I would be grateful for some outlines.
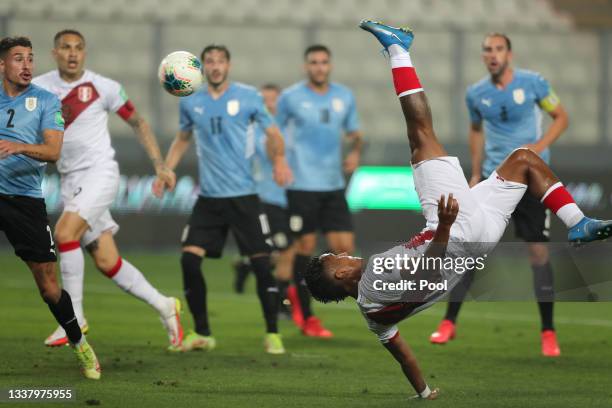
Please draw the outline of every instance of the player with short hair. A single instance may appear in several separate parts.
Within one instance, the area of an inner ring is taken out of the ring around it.
[[[415,185],[427,224],[425,229],[410,241],[373,256],[369,260],[343,255],[325,254],[312,259],[305,277],[313,296],[322,302],[339,301],[349,296],[354,297],[371,331],[375,333],[385,348],[393,355],[420,398],[435,399],[439,393],[429,388],[411,350],[399,334],[396,323],[430,306],[447,293],[461,278],[459,271],[435,261],[482,254],[491,250],[500,239],[516,206],[527,190],[540,200],[560,218],[569,229],[568,240],[572,242],[587,242],[608,238],[612,233],[612,221],[600,221],[585,217],[563,185],[541,158],[529,148],[520,148],[512,152],[500,166],[485,180],[470,188],[456,157],[449,157],[434,133],[429,105],[411,60],[409,49],[413,40],[413,32],[407,29],[400,29],[370,21],[362,21],[360,27],[374,35],[384,47],[390,58],[394,84],[405,117],[411,151]],[[380,289],[382,283],[394,284],[422,279],[436,283],[447,281],[448,289],[420,290]],[[377,259],[393,259],[397,256],[422,261],[414,270],[395,264],[376,271]],[[425,268],[432,261],[437,266]]]
[[[347,87],[329,80],[332,69],[331,52],[325,45],[316,44],[307,48],[304,53],[304,68],[307,79],[291,86],[283,91],[278,102],[277,120],[287,139],[289,161],[294,174],[295,181],[287,190],[291,229],[296,236],[296,252],[293,269],[298,296],[291,296],[292,303],[301,308],[302,316],[294,315],[296,324],[301,327],[303,335],[319,337],[332,337],[332,332],[324,328],[319,319],[314,316],[311,307],[310,295],[303,280],[303,274],[316,247],[316,234],[319,230],[325,234],[327,245],[334,253],[354,252],[354,237],[351,216],[345,196],[345,181],[343,172],[352,173],[359,164],[362,140],[355,100],[352,92]],[[352,141],[352,147],[342,163],[342,136]]]
[[[550,146],[568,126],[568,115],[547,80],[538,73],[512,67],[513,54],[511,39],[504,34],[495,32],[487,34],[482,43],[482,59],[490,74],[469,87],[465,97],[471,121],[469,135],[472,165],[471,187],[489,176],[513,150],[522,146],[528,147],[540,155],[548,165],[550,158]],[[522,198],[512,215],[517,236],[528,242],[529,257],[533,273],[534,287],[541,319],[541,335],[542,355],[551,357],[560,356],[553,320],[554,291],[552,267],[549,260],[548,242],[549,238],[550,211],[537,199],[527,192]],[[473,278],[473,272],[468,272],[461,285],[457,286],[450,297],[445,317],[429,340],[435,344],[444,344],[455,337],[457,316]],[[541,115],[543,109],[553,120],[546,132],[542,132]]]
[[[279,312],[288,316],[289,312],[284,302],[287,296],[287,292],[292,278],[292,266],[294,254],[292,235],[289,226],[289,216],[287,206],[286,189],[278,185],[274,180],[272,162],[269,160],[266,147],[267,141],[264,130],[258,126],[254,127],[256,134],[256,153],[254,175],[257,193],[259,197],[270,228],[269,241],[274,251],[272,259],[275,266],[275,275],[279,289]],[[281,91],[279,86],[271,82],[260,87],[260,91],[266,108],[272,115],[276,115],[277,101]],[[242,259],[234,265],[236,273],[235,288],[236,292],[243,293],[245,280],[251,270],[250,263],[246,260]]]
[[[132,127],[153,163],[157,174],[168,186],[174,186],[175,174],[163,166],[163,161],[155,136],[146,121],[139,114],[119,83],[84,68],[86,53],[86,43],[82,33],[68,28],[55,34],[52,53],[58,68],[38,77],[33,82],[60,98],[65,122],[65,138],[57,168],[61,176],[61,191],[64,208],[55,228],[55,236],[60,254],[60,266],[64,287],[71,296],[75,312],[81,329],[87,333],[88,326],[83,309],[84,256],[81,246],[87,249],[98,269],[125,291],[152,306],[159,314],[172,346],[180,344],[183,334],[179,318],[180,304],[179,299],[164,296],[152,286],[138,269],[121,256],[113,237],[120,227],[113,220],[109,209],[118,192],[120,175],[108,128],[108,112],[116,113]],[[68,341],[63,328],[59,326],[45,341],[46,346],[61,346]]]
[[[278,289],[271,272],[270,250],[265,237],[269,229],[257,195],[253,178],[252,159],[255,153],[255,134],[251,126],[257,125],[266,130],[268,155],[273,164],[274,179],[282,186],[291,180],[291,173],[284,155],[283,139],[272,117],[267,111],[256,88],[228,80],[231,56],[227,47],[220,45],[208,45],[201,52],[202,66],[208,85],[195,93],[180,100],[180,129],[166,156],[166,166],[172,170],[177,166],[195,135],[199,165],[200,193],[182,237],[182,249],[181,264],[186,298],[195,323],[195,331],[186,336],[181,347],[177,347],[176,351],[189,351],[199,349],[212,350],[216,344],[208,322],[207,290],[201,267],[203,257],[217,258],[221,256],[229,229],[233,233],[242,256],[248,257],[256,279],[257,293],[261,304],[266,325],[264,344],[265,351],[272,354],[281,354],[285,352],[277,326]],[[161,195],[163,189],[161,183],[155,182],[156,195]]]
[[[59,158],[63,140],[64,128],[60,102],[56,96],[31,83],[34,65],[31,41],[25,37],[5,37],[0,42],[0,72],[2,76],[2,86],[0,90],[0,229],[4,232],[16,253],[27,265],[31,271],[42,298],[59,324],[67,334],[69,343],[76,353],[83,375],[90,379],[100,379],[101,371],[96,355],[88,343],[77,322],[69,293],[61,288],[56,279],[56,253],[41,187],[46,162],[56,162]]]

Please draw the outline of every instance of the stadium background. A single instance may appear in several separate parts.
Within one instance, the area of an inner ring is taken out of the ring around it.
[[[362,158],[363,165],[406,166],[410,156],[403,121],[391,84],[388,65],[377,52],[377,45],[355,29],[358,21],[365,16],[398,24],[409,23],[418,33],[412,55],[431,103],[436,131],[451,153],[459,156],[466,171],[470,163],[467,144],[468,118],[463,98],[466,86],[486,74],[479,54],[483,34],[492,30],[505,32],[512,38],[516,66],[541,72],[552,84],[569,113],[571,126],[553,146],[553,167],[570,186],[581,205],[598,215],[612,207],[612,163],[609,159],[612,148],[612,36],[605,17],[612,8],[606,1],[476,0],[442,1],[413,0],[409,1],[389,0],[275,1],[237,0],[229,8],[225,1],[176,0],[171,3],[162,0],[108,1],[3,0],[0,4],[0,35],[28,34],[34,42],[36,75],[55,68],[50,53],[54,32],[69,27],[81,30],[87,39],[88,54],[86,67],[121,82],[137,107],[153,126],[165,152],[178,127],[178,100],[164,93],[156,79],[158,62],[169,52],[182,49],[198,54],[205,44],[225,43],[232,53],[231,79],[258,86],[270,81],[286,86],[302,79],[302,52],[307,45],[320,42],[332,48],[334,68],[332,79],[347,85],[355,92],[367,145]],[[190,153],[177,170],[181,180],[178,191],[161,203],[149,197],[147,184],[152,171],[145,154],[128,127],[119,118],[111,117],[110,127],[124,179],[114,212],[123,229],[117,239],[123,247],[175,247],[197,187],[195,153]],[[358,210],[355,218],[358,242],[403,239],[422,223],[418,211]],[[58,180],[50,167],[51,178],[45,189],[52,218],[59,211]],[[554,238],[563,231],[553,222]]]

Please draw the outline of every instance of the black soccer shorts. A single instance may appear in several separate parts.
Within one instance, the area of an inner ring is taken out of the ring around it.
[[[9,196],[0,194],[0,227],[13,247],[16,255],[24,261],[42,263],[57,261],[56,250],[48,218],[44,199],[35,198],[24,196]]]
[[[261,204],[257,195],[246,195],[248,196],[231,197],[225,198],[199,197],[194,207],[188,223],[183,232],[181,242],[183,247],[188,246],[195,246],[203,248],[206,252],[206,257],[213,258],[221,257],[228,233],[231,229],[239,248],[240,254],[244,256],[249,256],[261,253],[270,253],[272,247],[265,241],[270,232],[267,218],[262,209]]]
[[[527,242],[549,242],[550,212],[540,201],[528,192],[526,192],[521,200],[518,204],[512,216],[515,226],[515,233],[517,237],[522,239]]]
[[[324,233],[331,232],[353,232],[352,219],[346,198],[344,190],[336,190],[327,192],[292,190],[287,190],[287,197],[289,205],[290,225],[291,230],[295,235],[299,236],[320,230]]]
[[[263,202],[262,205],[263,209],[268,221],[270,229],[270,238],[274,249],[282,251],[290,247],[293,241],[292,233],[289,226],[289,214],[288,209],[276,205]]]

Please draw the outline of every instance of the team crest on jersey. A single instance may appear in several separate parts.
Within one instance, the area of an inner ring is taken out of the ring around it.
[[[337,98],[333,98],[332,101],[332,107],[334,111],[339,113],[343,111],[344,109],[344,103],[341,99]]]
[[[230,116],[234,116],[238,114],[240,110],[240,105],[239,100],[234,99],[227,101],[227,112]]]
[[[93,91],[91,87],[89,86],[82,86],[78,88],[78,100],[84,103],[87,102],[91,99],[93,95]]]
[[[35,97],[27,97],[25,100],[25,106],[26,110],[31,112],[32,111],[37,108],[37,98]]]
[[[519,104],[519,105],[524,103],[525,101],[525,94],[523,89],[522,88],[518,88],[513,91],[513,98],[515,102],[515,103]]]

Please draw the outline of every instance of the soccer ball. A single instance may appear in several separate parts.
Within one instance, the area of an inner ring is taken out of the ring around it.
[[[181,97],[190,95],[199,89],[202,84],[201,61],[194,55],[185,51],[176,51],[166,56],[161,62],[158,71],[158,77],[161,84],[166,91],[172,95]]]

